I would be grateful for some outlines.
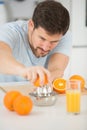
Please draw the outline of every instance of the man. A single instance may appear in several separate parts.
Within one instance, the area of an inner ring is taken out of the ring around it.
[[[69,14],[66,8],[60,3],[56,1],[44,1],[40,3],[39,3],[35,9],[32,17],[33,18],[28,21],[19,21],[8,23],[1,27],[0,30],[0,82],[21,81],[28,80],[33,83],[39,75],[40,79],[40,84],[43,85],[44,83],[44,74],[46,74],[48,78],[48,80],[52,82],[55,79],[63,76],[65,70],[68,64],[72,46],[70,32],[69,34],[68,28],[69,30],[70,19]]]

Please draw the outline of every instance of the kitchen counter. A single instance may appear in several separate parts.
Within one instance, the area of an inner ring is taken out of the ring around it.
[[[4,107],[3,102],[3,98],[5,94],[0,88],[0,130],[59,130],[87,130],[87,94],[82,94],[81,99],[81,113],[77,115],[69,114],[66,111],[66,102],[65,95],[58,95],[57,102],[52,106],[48,106],[44,107],[34,106],[32,111],[29,115],[25,116],[21,116],[17,114],[14,112],[9,111]],[[23,92],[27,95],[30,90],[31,86],[30,88],[31,85],[25,83],[18,85],[20,84],[17,83],[13,84],[0,84],[6,91],[8,91],[12,89],[17,89],[22,92]]]

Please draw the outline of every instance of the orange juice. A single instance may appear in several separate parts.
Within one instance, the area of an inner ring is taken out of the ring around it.
[[[80,98],[81,94],[80,91],[76,90],[77,91],[71,90],[67,90],[66,93],[66,102],[67,112],[72,113],[80,113]]]

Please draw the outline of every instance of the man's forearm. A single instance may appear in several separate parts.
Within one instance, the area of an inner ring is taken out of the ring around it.
[[[8,54],[5,54],[0,52],[0,73],[7,74],[17,75],[21,75],[21,72],[22,68],[25,68],[25,66],[14,59],[14,57]]]
[[[51,73],[52,81],[56,79],[56,78],[60,78],[63,77],[64,73],[65,70],[67,66],[69,61],[69,57],[62,54],[57,54],[57,53],[53,55],[50,59],[48,65],[48,69]]]
[[[15,61],[17,60],[13,57],[11,48],[6,44],[2,42],[0,42],[0,73],[7,74],[17,75],[21,75],[22,68],[26,67],[25,66],[17,61]]]

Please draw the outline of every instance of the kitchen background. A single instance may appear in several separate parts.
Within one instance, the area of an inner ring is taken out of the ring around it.
[[[79,74],[83,76],[87,79],[87,60],[86,62],[87,54],[87,34],[86,17],[86,8],[87,0],[57,0],[59,1],[68,9],[70,13],[71,21],[70,30],[72,31],[73,45],[71,60],[69,65],[67,69],[69,70],[69,74],[67,75],[66,73],[66,77],[73,74]],[[41,0],[0,0],[0,26],[5,23],[8,22],[20,19],[26,19],[24,20],[31,18],[33,11],[38,2],[43,1]]]

